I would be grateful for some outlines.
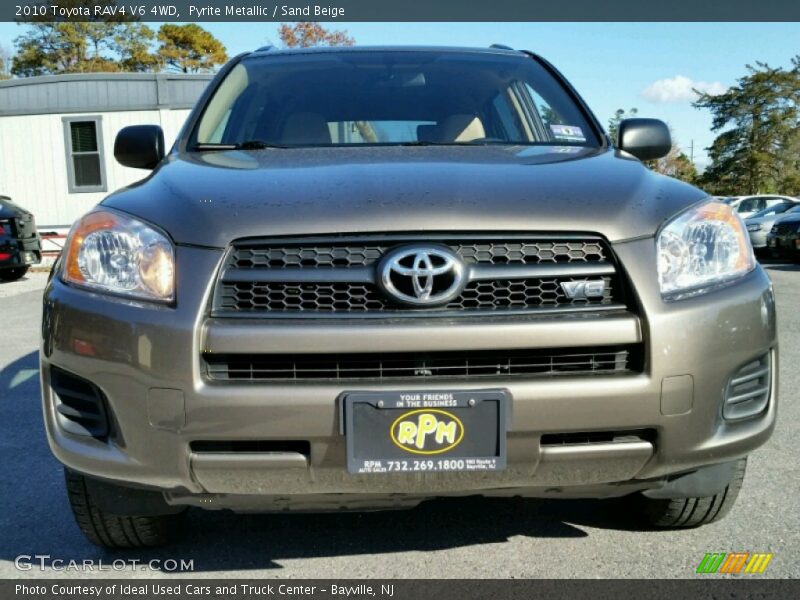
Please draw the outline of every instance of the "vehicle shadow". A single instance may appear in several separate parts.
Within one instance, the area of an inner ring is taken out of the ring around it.
[[[27,275],[24,276],[18,279],[11,281],[0,279],[0,287],[8,285],[12,285],[17,283],[24,282],[30,280],[30,277]]]
[[[74,524],[64,491],[62,469],[48,449],[41,418],[37,352],[31,352],[0,370],[0,490],[6,509],[0,512],[0,563],[12,563],[20,555],[46,554],[53,560],[68,561],[130,559],[142,561],[176,559],[192,560],[195,572],[252,569],[279,569],[283,560],[294,559],[437,550],[504,542],[517,535],[538,538],[584,538],[590,535],[585,528],[631,529],[623,501],[576,500],[488,499],[475,497],[429,501],[411,510],[364,513],[241,515],[192,509],[187,512],[181,540],[165,549],[107,552],[88,543]]]
[[[787,264],[772,264],[764,265],[767,271],[779,271],[796,272],[800,272],[800,263],[797,264],[789,263]]]
[[[800,271],[800,263],[791,262],[784,259],[780,259],[761,257],[758,260],[767,271]]]

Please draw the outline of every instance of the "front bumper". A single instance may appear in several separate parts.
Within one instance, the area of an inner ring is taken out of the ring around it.
[[[796,232],[788,232],[790,233],[777,235],[770,233],[766,240],[768,249],[773,256],[780,257],[792,257],[796,258],[800,257],[800,235]]]
[[[462,494],[613,496],[662,485],[668,476],[746,456],[769,438],[776,418],[777,360],[775,310],[770,281],[760,266],[736,284],[681,302],[664,303],[659,294],[652,239],[616,244],[613,248],[635,287],[639,306],[636,315],[627,312],[535,319],[524,324],[486,318],[477,322],[411,319],[305,323],[208,319],[207,312],[213,276],[223,255],[218,250],[178,247],[178,302],[175,308],[147,305],[76,290],[55,279],[46,288],[41,363],[44,414],[50,445],[58,460],[74,470],[103,479],[164,490],[172,503],[254,510],[281,508],[297,503],[304,507],[382,507],[413,503],[427,497]],[[346,471],[345,440],[339,432],[337,397],[355,386],[336,383],[276,384],[209,382],[202,373],[200,355],[207,351],[283,349],[287,353],[319,352],[330,346],[345,351],[476,349],[594,343],[645,342],[645,370],[637,375],[491,379],[478,383],[458,381],[368,383],[355,390],[448,390],[495,387],[507,388],[514,402],[507,446],[508,469],[495,473],[465,473],[350,475]],[[51,365],[90,380],[106,394],[112,420],[113,435],[106,441],[65,433],[56,423],[49,373]],[[768,408],[756,417],[732,423],[722,419],[722,398],[729,378],[743,365],[768,352],[772,355],[772,388]],[[308,441],[309,453],[205,453],[189,448],[197,440]],[[622,443],[543,445],[541,435],[574,432],[655,431],[655,439],[635,439]]]

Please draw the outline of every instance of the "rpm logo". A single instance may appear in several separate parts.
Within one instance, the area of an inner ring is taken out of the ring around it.
[[[460,443],[464,435],[464,427],[460,419],[448,411],[437,409],[418,409],[404,413],[393,422],[390,429],[390,434],[393,444],[410,453],[427,455],[440,454],[450,451]]]

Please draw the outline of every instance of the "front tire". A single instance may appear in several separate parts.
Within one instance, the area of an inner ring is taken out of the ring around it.
[[[149,516],[136,516],[116,515],[102,509],[94,502],[84,476],[65,468],[65,478],[68,497],[76,523],[89,541],[98,546],[111,549],[155,547],[165,545],[175,538],[184,513]]]
[[[17,267],[5,269],[0,269],[0,281],[7,281],[5,282],[15,281],[21,278],[28,273],[29,267],[25,266],[26,267]]]
[[[649,525],[660,528],[692,528],[718,521],[727,515],[735,503],[742,485],[746,469],[747,458],[739,460],[735,468],[735,475],[728,485],[720,492],[711,496],[687,498],[660,499],[648,498],[639,493],[638,498],[640,513]]]

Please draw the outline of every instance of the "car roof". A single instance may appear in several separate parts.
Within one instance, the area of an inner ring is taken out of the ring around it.
[[[247,56],[312,54],[323,53],[359,53],[382,52],[420,52],[443,53],[490,54],[523,57],[527,55],[523,52],[499,45],[487,47],[430,46],[378,46],[319,46],[300,48],[277,48],[273,46],[265,46],[251,52]]]

